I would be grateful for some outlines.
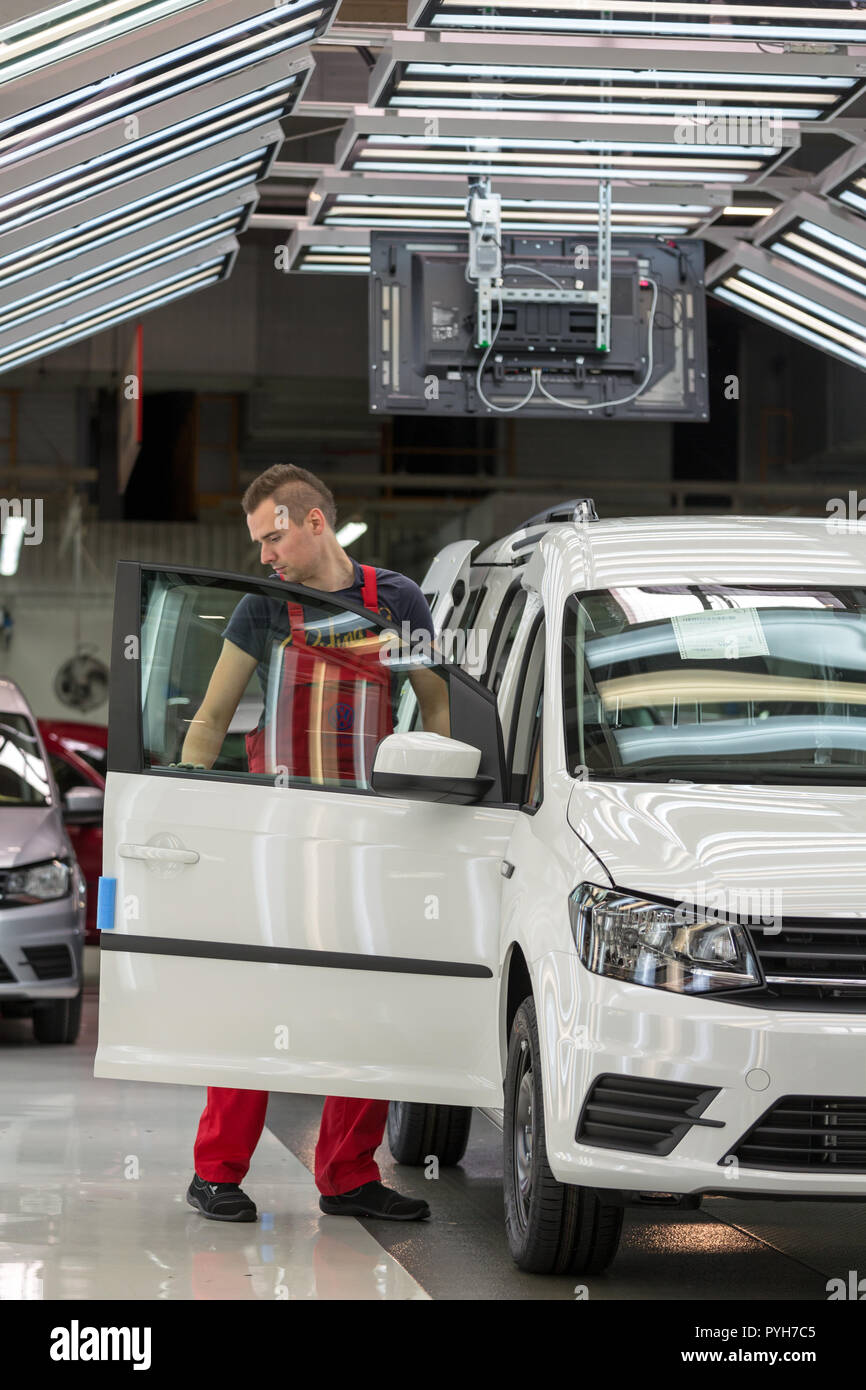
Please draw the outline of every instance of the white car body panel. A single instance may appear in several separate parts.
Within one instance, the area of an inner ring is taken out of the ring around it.
[[[482,965],[492,972],[484,979],[213,961],[105,952],[96,1075],[500,1107],[507,1045],[508,966],[517,949],[527,963],[538,1014],[549,1163],[559,1181],[605,1188],[672,1192],[736,1191],[723,1155],[776,1100],[785,1095],[864,1097],[866,1015],[838,1007],[804,1010],[761,1007],[626,983],[590,973],[577,958],[567,897],[584,880],[687,903],[718,891],[734,906],[763,893],[788,916],[866,919],[866,793],[859,787],[579,781],[566,765],[561,670],[563,610],[567,595],[589,589],[714,582],[865,585],[866,535],[854,525],[785,518],[641,518],[545,527],[526,565],[514,565],[513,536],[475,558],[489,591],[475,621],[489,630],[515,576],[530,592],[497,699],[506,744],[521,693],[522,658],[540,608],[546,620],[542,802],[533,814],[508,806],[471,807],[311,790],[297,791],[108,773],[104,873],[118,875],[118,901],[139,899],[148,924],[117,918],[116,931]],[[608,1072],[721,1088],[705,1113],[724,1127],[693,1126],[665,1158],[580,1144],[574,1134],[592,1080]],[[834,1169],[746,1171],[738,1187],[771,1195],[865,1195],[866,1174]],[[117,855],[120,842],[158,843],[166,831],[200,854],[199,864],[168,875]],[[216,1037],[197,1007],[170,1037],[157,1028],[161,999],[173,1020],[197,992],[215,1001],[222,1028]],[[474,541],[446,548],[427,574],[467,573]],[[255,1009],[236,1009],[236,970],[256,972]],[[292,1041],[288,1052],[274,1050],[273,1025],[285,1021]],[[425,918],[425,896],[439,896],[438,918]]]
[[[103,949],[96,1076],[356,1096],[494,1105],[502,1102],[497,1029],[501,866],[516,812],[505,809],[467,807],[371,796],[109,772],[106,788],[104,871],[118,878],[114,934],[244,948],[332,953],[436,963],[450,962],[484,971],[484,978],[461,978],[402,969],[302,965]],[[133,858],[117,853],[120,844],[162,846],[199,854],[194,864]]]

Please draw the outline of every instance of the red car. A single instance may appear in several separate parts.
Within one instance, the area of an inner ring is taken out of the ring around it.
[[[37,723],[49,757],[61,797],[73,786],[97,787],[104,792],[107,763],[108,726],[83,723],[39,719]],[[102,869],[103,830],[101,817],[92,823],[66,823],[66,828],[87,885],[86,944],[98,944],[96,917],[98,882]]]

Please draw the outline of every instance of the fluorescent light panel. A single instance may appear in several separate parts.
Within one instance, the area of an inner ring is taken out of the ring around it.
[[[283,80],[220,105],[132,142],[128,148],[115,148],[87,162],[62,171],[0,197],[0,224],[5,232],[29,224],[48,214],[119,185],[286,114],[299,87],[299,75],[287,75]]]
[[[712,294],[749,314],[866,371],[866,315],[861,323],[846,314],[841,314],[778,282],[744,266],[726,276],[712,288]]]
[[[0,27],[0,85],[156,21],[196,7],[203,0],[69,0],[64,4],[56,5],[25,18]]]
[[[188,254],[195,249],[203,249],[236,230],[245,212],[243,206],[228,210],[152,243],[145,248],[133,250],[63,281],[57,282],[0,308],[0,333],[8,332],[11,328],[123,282],[133,276],[150,271]]]
[[[369,235],[363,229],[349,229],[341,233],[339,229],[329,229],[304,223],[292,232],[288,241],[291,259],[290,268],[291,272],[320,273],[369,274],[370,262]]]
[[[846,0],[825,0],[821,5],[805,0],[776,4],[725,3],[721,0],[701,4],[700,0],[655,0],[651,7],[643,0],[608,0],[602,5],[581,0],[567,0],[531,5],[525,0],[497,0],[494,14],[479,0],[421,0],[411,13],[410,24],[417,28],[473,29],[643,37],[728,38],[769,41],[778,40],[862,42],[866,27],[866,14],[853,10]]]
[[[862,214],[866,214],[866,164],[857,169],[834,188],[828,191],[826,195],[855,210]]]
[[[0,125],[0,166],[13,164],[73,138],[126,118],[155,104],[235,74],[312,40],[322,27],[321,20],[330,14],[331,2],[315,5],[312,0],[298,0],[293,4],[254,17],[93,83],[20,113]]]
[[[806,270],[856,294],[866,295],[866,247],[829,230],[808,219],[799,219],[762,244],[766,250],[791,261]]]
[[[62,324],[4,348],[0,345],[0,372],[47,354],[123,321],[149,311],[217,281],[224,275],[229,258],[221,256],[205,261],[200,265],[168,278],[113,303],[95,308]]]
[[[343,167],[357,171],[464,175],[479,173],[532,177],[639,179],[648,181],[742,183],[766,168],[767,161],[777,158],[781,150],[770,146],[697,146],[660,142],[576,140],[500,138],[497,142],[468,134],[464,138],[403,135],[367,135],[357,137],[348,149]]]
[[[379,228],[392,226],[410,229],[466,230],[469,226],[465,213],[466,197],[434,195],[401,196],[397,194],[342,194],[326,195],[316,221],[317,225]],[[598,204],[591,200],[568,200],[520,199],[502,196],[502,230],[515,232],[596,231],[598,222]],[[612,202],[611,220],[615,231],[654,232],[681,236],[710,216],[715,209],[709,205],[644,203],[619,203]]]
[[[24,248],[0,257],[0,292],[12,284],[102,246],[110,247],[119,239],[135,231],[142,230],[255,182],[260,175],[271,153],[269,148],[261,148],[186,179],[169,188],[126,203],[120,208],[69,228],[65,228]]]
[[[396,61],[375,105],[388,108],[517,112],[525,111],[684,116],[692,112],[711,119],[723,117],[728,121],[817,120],[829,117],[859,83],[856,77],[689,71],[531,65],[412,61]]]

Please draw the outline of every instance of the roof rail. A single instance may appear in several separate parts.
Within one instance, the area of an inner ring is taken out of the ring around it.
[[[599,519],[593,498],[575,498],[563,502],[553,507],[538,513],[529,518],[521,524],[521,528],[539,523],[596,521]]]

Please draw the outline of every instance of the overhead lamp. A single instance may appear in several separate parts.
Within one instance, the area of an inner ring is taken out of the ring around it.
[[[537,5],[528,0],[498,0],[493,10],[484,0],[410,0],[408,23],[411,28],[510,30],[551,33],[672,38],[744,39],[767,42],[792,41],[859,43],[866,31],[866,14],[853,9],[847,0],[823,0],[822,4],[807,0],[788,0],[782,3],[727,3],[723,0],[655,0],[650,8],[643,0],[607,0],[602,4],[588,0],[543,0]]]
[[[0,373],[42,357],[72,343],[176,300],[225,278],[230,272],[237,250],[237,242],[232,240],[223,251],[167,277],[142,280],[134,291],[118,298],[106,297],[70,319],[62,318],[21,339],[8,340],[8,335],[0,336]]]
[[[7,298],[10,287],[82,256],[113,247],[131,233],[161,226],[234,194],[242,193],[245,213],[236,230],[244,230],[246,211],[255,199],[255,182],[263,177],[283,136],[279,126],[274,125],[268,132],[270,143],[211,166],[205,161],[201,169],[166,187],[161,173],[136,181],[139,196],[124,203],[122,207],[104,205],[113,201],[109,195],[89,200],[86,206],[91,215],[83,221],[70,223],[68,217],[45,218],[45,225],[53,227],[50,233],[34,241],[26,229],[13,236],[0,236],[0,298]]]
[[[354,197],[337,197],[321,220],[321,226],[348,227],[467,230],[469,225],[465,211],[466,197],[424,202],[363,195]],[[597,230],[598,218],[597,204],[560,204],[547,200],[502,198],[502,229],[508,231],[549,233],[554,231],[571,232]],[[693,230],[717,209],[687,204],[667,209],[637,204],[625,209],[614,206],[611,213],[611,226],[618,231],[642,231],[673,235],[682,235]]]
[[[7,577],[14,575],[17,571],[23,539],[27,525],[27,517],[8,514],[5,520],[0,541],[0,575]]]
[[[588,117],[548,118],[528,115],[519,119],[481,117],[476,114],[420,116],[400,114],[357,114],[348,120],[337,142],[334,164],[341,169],[375,173],[476,175],[579,179],[596,183],[601,179],[667,183],[738,184],[754,181],[797,146],[799,136],[789,122],[778,123],[778,143],[760,144],[748,139],[734,143],[707,143],[677,140],[677,123],[671,118],[650,123],[619,116],[596,121]]]
[[[287,270],[298,273],[368,275],[370,266],[369,232],[361,229],[328,229],[303,223],[290,232],[288,240]]]
[[[773,256],[793,265],[819,280],[860,297],[866,296],[866,220],[851,211],[841,209],[826,198],[806,189],[785,201],[755,234],[753,244]]]
[[[155,105],[239,74],[248,74],[255,66],[312,41],[327,25],[335,0],[295,0],[274,10],[253,15],[215,33],[207,34],[136,64],[29,107],[0,122],[0,168],[14,164],[100,128],[122,122]],[[313,63],[308,59],[301,70],[308,75]]]
[[[28,225],[41,217],[77,203],[180,160],[287,114],[295,102],[300,85],[306,74],[306,68],[303,73],[293,73],[245,95],[223,103],[120,146],[115,143],[98,156],[70,167],[59,169],[25,186],[0,194],[0,227],[4,233]]]
[[[204,0],[68,0],[0,27],[0,84],[11,81],[41,68],[70,57],[149,24],[201,5]]]
[[[168,264],[194,251],[201,251],[236,231],[245,211],[243,206],[229,208],[221,213],[155,241],[148,239],[141,245],[132,249],[125,241],[123,253],[108,261],[99,258],[96,264],[64,281],[58,281],[55,275],[38,289],[0,307],[0,334],[40,317],[49,311],[66,308],[95,293],[121,284],[132,277]]]
[[[768,240],[765,245],[771,253],[785,257],[814,274],[821,275],[856,293],[866,294],[866,249],[848,238],[838,236],[807,219],[800,219],[778,235]]]
[[[858,307],[857,300],[841,291],[823,290],[797,271],[782,268],[760,249],[741,244],[709,267],[707,278],[713,280],[711,291],[713,295],[754,317],[850,364],[866,371],[866,304]]]
[[[751,217],[760,218],[772,215],[776,209],[774,205],[738,205],[732,204],[724,207],[721,211],[722,216],[741,218]]]
[[[392,34],[370,77],[369,107],[396,109],[517,113],[524,111],[605,115],[682,116],[691,113],[707,120],[722,117],[733,129],[737,122],[767,123],[777,120],[819,121],[837,115],[863,89],[864,81],[854,73],[847,55],[789,55],[780,72],[778,57],[751,43],[735,56],[718,44],[666,50],[661,54],[644,46],[613,48],[601,54],[595,40],[521,36],[462,35]]]
[[[339,544],[344,547],[350,545],[368,531],[368,526],[366,522],[350,521],[338,530],[336,534],[336,538]]]
[[[339,227],[467,230],[466,206],[469,181],[456,179],[436,179],[329,172],[322,176],[309,196],[307,216],[311,224]],[[612,198],[611,222],[618,232],[641,231],[677,236],[698,230],[703,222],[713,218],[732,190],[714,189],[712,198],[700,187],[652,189],[619,186]],[[598,220],[598,199],[588,193],[579,198],[570,182],[550,180],[544,185],[543,196],[535,196],[536,186],[530,180],[496,179],[494,192],[501,198],[502,230],[521,232],[596,232]]]

